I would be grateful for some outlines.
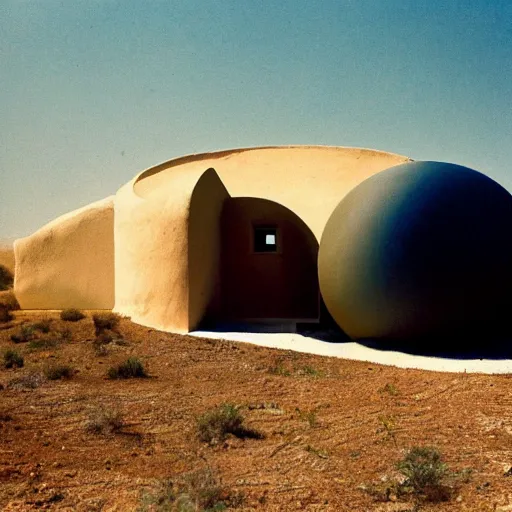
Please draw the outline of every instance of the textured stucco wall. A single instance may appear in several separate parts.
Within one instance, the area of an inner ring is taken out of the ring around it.
[[[213,288],[216,280],[216,268],[218,244],[213,241],[213,233],[202,234],[198,232],[202,226],[215,229],[215,215],[219,216],[220,202],[227,193],[216,177],[213,170],[202,171],[176,175],[160,187],[150,200],[138,197],[133,191],[131,182],[117,193],[115,204],[115,228],[116,246],[115,259],[116,293],[115,311],[131,317],[133,321],[160,329],[187,333],[199,320],[210,299],[208,295]],[[194,207],[191,230],[189,228],[191,207],[202,201],[202,209]],[[189,287],[189,262],[194,274]],[[212,185],[211,195],[206,189]],[[189,245],[189,234],[193,235]]]
[[[256,197],[270,200],[281,204],[295,213],[307,224],[319,241],[326,223],[332,212],[342,198],[357,185],[370,176],[382,170],[410,160],[406,157],[394,154],[366,149],[319,146],[291,146],[289,147],[277,147],[242,149],[188,156],[169,161],[141,173],[134,181],[134,190],[137,195],[149,199],[158,192],[170,180],[174,180],[183,175],[200,173],[210,167],[214,168],[232,197]]]
[[[407,157],[365,149],[313,146],[293,146],[232,150],[178,158],[142,172],[119,190],[115,197],[113,210],[111,198],[57,219],[31,236],[16,242],[16,292],[23,308],[111,308],[132,318],[135,322],[165,330],[186,332],[195,327],[205,313],[219,309],[222,284],[219,277],[221,208],[226,197],[254,197],[279,203],[302,219],[318,242],[332,210],[348,192],[366,178],[382,170],[407,161]]]
[[[15,259],[15,277],[14,290],[21,307],[25,309],[60,309],[72,307],[87,309],[112,309],[114,302],[113,196],[62,216],[46,225],[30,236],[14,241]]]

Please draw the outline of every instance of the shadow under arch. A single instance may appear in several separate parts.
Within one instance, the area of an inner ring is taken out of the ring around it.
[[[224,202],[221,218],[221,254],[218,308],[216,319],[221,321],[238,322],[280,323],[284,326],[289,322],[318,322],[320,313],[320,297],[318,281],[317,262],[319,244],[309,227],[294,212],[280,204],[269,200],[253,197],[231,197]],[[267,230],[275,235],[275,247],[263,248],[258,246],[257,230]]]

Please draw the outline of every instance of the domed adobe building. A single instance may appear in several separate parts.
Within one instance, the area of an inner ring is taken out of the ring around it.
[[[380,219],[374,226],[359,220],[372,218],[372,197],[386,197],[386,189],[377,184],[378,195],[366,190],[357,196],[358,188],[390,168],[413,162],[405,156],[366,149],[314,146],[291,146],[239,149],[180,157],[144,171],[122,187],[114,195],[58,218],[31,235],[15,242],[15,293],[23,309],[112,309],[143,325],[174,332],[190,332],[205,320],[228,321],[318,322],[322,314],[322,295],[335,320],[355,338],[384,333],[377,321],[367,330],[352,327],[371,318],[373,309],[382,307],[376,298],[367,311],[361,307],[351,308],[351,297],[362,298],[361,285],[370,294],[395,293],[394,286],[371,289],[367,280],[383,274],[367,272],[380,257],[374,250],[375,260],[361,258],[366,270],[344,268],[345,276],[368,274],[368,279],[342,279],[339,269],[345,264],[357,266],[357,254],[368,256],[360,242],[378,232],[383,221],[398,222],[399,209],[376,208],[374,212]],[[405,315],[398,310],[408,305],[399,299],[386,313],[401,322]],[[504,190],[502,209],[495,214],[507,217],[510,194]],[[354,244],[354,254],[341,250],[341,242]],[[401,291],[405,285],[405,278],[396,280]],[[501,187],[493,182],[497,188],[487,192],[493,197]],[[406,188],[397,187],[396,193],[408,194]],[[396,229],[388,228],[386,236],[394,236]],[[383,261],[390,257],[385,251],[381,253]],[[344,224],[340,217],[350,220],[350,226]],[[392,271],[400,273],[400,266],[394,265]],[[421,218],[421,210],[416,210],[415,219]],[[411,168],[406,175],[417,172]]]

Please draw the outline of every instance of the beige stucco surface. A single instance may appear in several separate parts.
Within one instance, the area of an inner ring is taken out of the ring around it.
[[[71,307],[87,309],[111,309],[114,304],[114,252],[113,229],[113,196],[112,196],[57,218],[28,237],[16,240],[14,244],[15,258],[15,274],[14,291],[22,309],[61,309]]]
[[[319,242],[325,225],[332,211],[346,194],[365,179],[380,171],[410,160],[407,157],[385,152],[367,149],[319,146],[286,146],[280,147],[252,148],[193,155],[172,160],[143,172],[134,181],[134,191],[140,197],[149,200],[164,187],[172,187],[171,181],[183,174],[196,175],[208,168],[213,167],[232,197],[257,197],[274,201],[286,207],[299,216],[309,226]]]
[[[384,169],[409,160],[403,156],[365,149],[313,146],[292,146],[244,149],[188,156],[172,160],[143,172],[119,191],[115,201],[115,227],[116,253],[115,257],[116,289],[115,311],[129,316],[138,323],[165,330],[187,332],[195,328],[208,308],[215,309],[218,289],[219,231],[218,221],[223,197],[254,197],[270,200],[283,205],[304,221],[318,240],[333,209],[350,190],[366,178]]]
[[[366,149],[315,146],[292,146],[242,149],[188,156],[172,160],[142,172],[119,190],[115,196],[58,218],[32,235],[15,243],[16,263],[15,291],[23,308],[111,308],[141,324],[165,330],[187,332],[196,327],[206,312],[215,310],[219,296],[219,272],[221,253],[220,221],[224,199],[228,197],[252,197],[273,201],[290,210],[306,224],[318,242],[332,210],[348,192],[366,178],[384,169],[408,161],[408,157]]]
[[[131,317],[133,321],[156,328],[178,332],[187,332],[196,326],[208,304],[216,284],[220,246],[219,221],[222,201],[228,194],[213,169],[177,174],[155,192],[149,201],[135,195],[129,183],[117,193],[115,204],[115,220],[116,252],[115,257],[116,291],[115,311]]]

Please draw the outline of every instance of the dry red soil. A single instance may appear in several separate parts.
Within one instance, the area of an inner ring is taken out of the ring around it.
[[[98,356],[93,347],[94,329],[90,316],[76,323],[62,322],[56,313],[44,314],[52,319],[52,333],[37,335],[43,340],[68,327],[73,337],[49,348],[30,348],[28,343],[14,344],[9,337],[20,329],[20,323],[33,321],[42,315],[18,311],[14,322],[0,327],[0,353],[13,348],[26,358],[23,369],[0,369],[0,509],[5,510],[127,511],[159,509],[143,498],[157,493],[161,482],[209,466],[219,477],[226,494],[244,496],[236,510],[387,511],[479,511],[512,510],[512,476],[505,476],[512,464],[512,380],[508,375],[494,376],[440,373],[396,368],[264,348],[248,344],[207,340],[155,331],[122,320],[120,330],[125,343],[108,345],[108,354]],[[450,501],[432,504],[415,500],[410,496],[398,497],[391,493],[388,501],[380,501],[367,490],[372,483],[382,486],[398,477],[395,465],[410,447],[425,445],[438,446],[451,470],[471,473],[468,479],[461,480]],[[247,426],[265,434],[265,439],[241,439],[231,436],[214,447],[198,440],[196,418],[209,409],[227,401],[239,405]],[[69,364],[77,371],[71,379],[45,382],[37,389],[16,389],[8,384],[13,379],[41,369],[51,363]],[[90,433],[84,427],[91,413],[100,405],[123,411],[126,423],[120,432],[107,436]],[[107,369],[130,356],[139,357],[151,375],[149,379],[107,380]]]

